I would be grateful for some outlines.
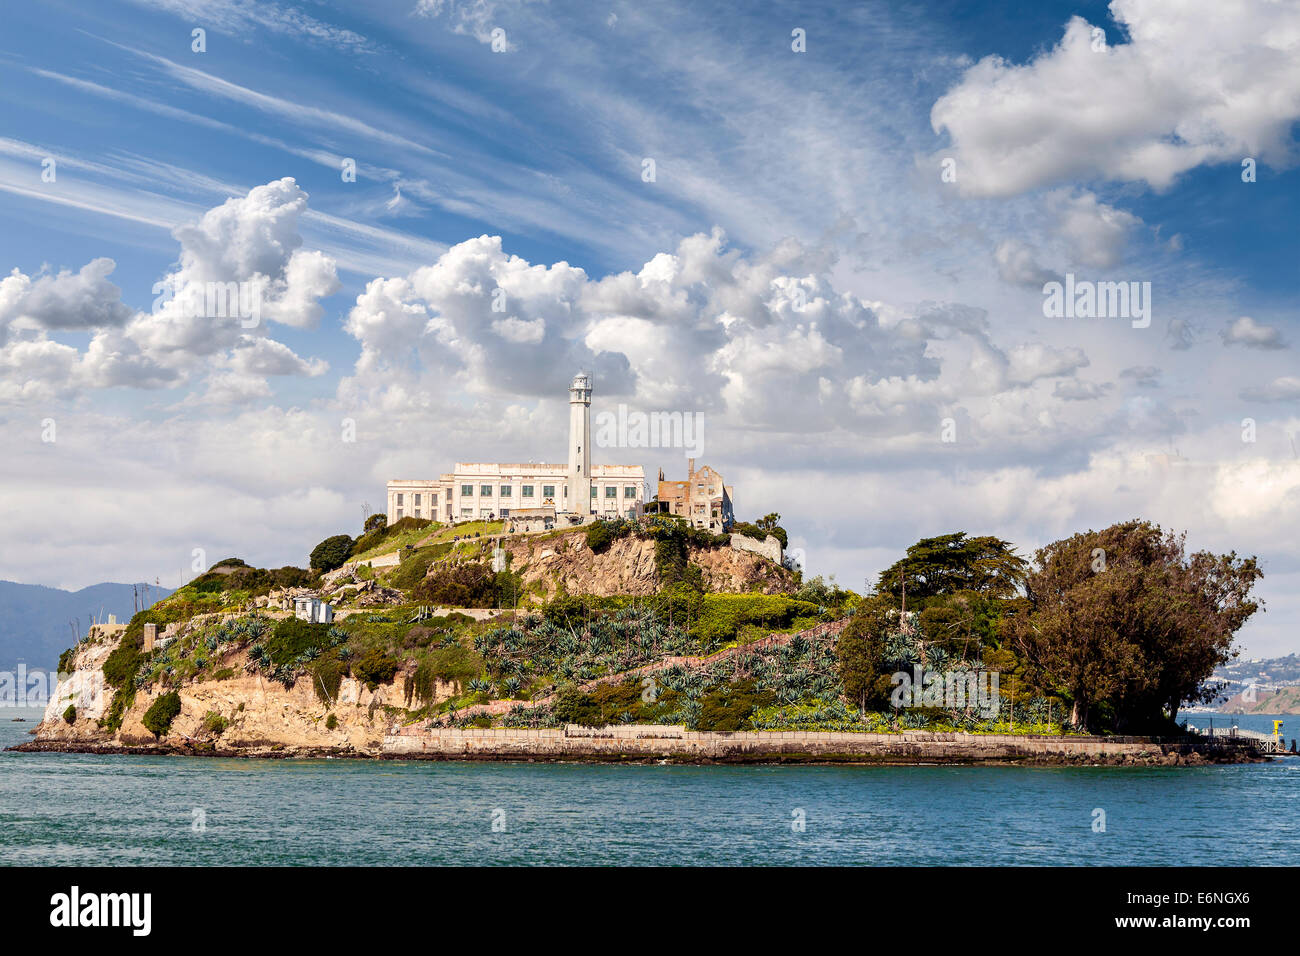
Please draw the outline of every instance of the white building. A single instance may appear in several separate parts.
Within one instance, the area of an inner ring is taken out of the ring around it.
[[[334,615],[334,611],[331,605],[323,601],[317,596],[306,594],[293,596],[293,613],[296,618],[313,623],[332,623]]]
[[[407,516],[444,522],[506,518],[517,512],[567,514],[586,520],[590,517],[639,516],[644,510],[646,487],[644,468],[639,465],[593,465],[591,461],[590,430],[591,376],[580,372],[569,388],[570,432],[567,464],[457,462],[453,472],[440,475],[438,479],[404,479],[388,481],[388,524]]]

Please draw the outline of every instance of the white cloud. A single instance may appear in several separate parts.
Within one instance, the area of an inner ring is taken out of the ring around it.
[[[117,266],[111,258],[96,258],[75,273],[65,270],[53,275],[47,274],[30,277],[15,269],[0,281],[0,345],[6,340],[6,329],[14,323],[49,331],[80,330],[124,325],[132,310],[121,302],[121,290],[107,279]]]
[[[1248,401],[1271,402],[1294,401],[1300,401],[1300,377],[1290,376],[1281,376],[1264,385],[1248,387],[1242,390],[1241,396]]]
[[[1279,329],[1259,323],[1249,316],[1242,316],[1229,324],[1220,334],[1226,346],[1240,345],[1250,348],[1268,350],[1282,349],[1287,347]]]
[[[1141,222],[1140,218],[1099,201],[1094,194],[1085,190],[1077,193],[1066,190],[1055,190],[1047,196],[1049,213],[1057,217],[1056,231],[1066,242],[1073,261],[1096,268],[1111,268],[1119,262],[1124,245],[1133,227]]]
[[[933,130],[948,132],[959,164],[958,187],[968,195],[1009,196],[1069,180],[1142,181],[1162,190],[1180,174],[1205,163],[1238,163],[1245,157],[1285,166],[1294,160],[1291,127],[1300,117],[1300,5],[1276,0],[1113,0],[1108,9],[1128,40],[1096,49],[1092,26],[1077,16],[1068,21],[1060,44],[1021,66],[992,55],[977,62],[931,109]]]
[[[999,277],[1004,281],[1013,285],[1036,288],[1056,279],[1056,275],[1038,264],[1033,248],[1023,241],[1016,239],[1008,239],[1001,242],[995,250],[994,257]]]
[[[306,207],[307,195],[288,177],[250,190],[246,196],[233,198],[173,232],[181,246],[178,266],[150,292],[155,298],[151,312],[133,311],[121,301],[121,290],[107,279],[116,266],[110,258],[95,258],[79,271],[29,277],[16,270],[0,281],[0,365],[13,380],[0,390],[0,401],[75,394],[82,390],[123,386],[149,388],[169,386],[206,373],[223,376],[215,396],[261,397],[270,394],[266,375],[319,375],[328,367],[323,361],[302,359],[270,336],[268,322],[305,330],[315,327],[323,311],[319,301],[340,288],[332,259],[317,251],[303,250],[297,224]],[[85,351],[47,339],[49,332],[88,331],[91,337]]]

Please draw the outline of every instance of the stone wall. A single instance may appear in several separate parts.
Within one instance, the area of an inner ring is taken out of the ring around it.
[[[718,733],[691,731],[676,725],[625,725],[594,729],[570,725],[562,729],[523,729],[467,728],[426,730],[406,727],[384,738],[382,752],[389,756],[458,758],[487,757],[502,759],[622,759],[665,758],[743,762],[788,759],[871,762],[973,762],[1062,758],[1121,757],[1145,758],[1159,755],[1225,752],[1235,745],[1182,739],[1168,743],[1149,738],[1047,737],[920,732],[889,734],[786,731]]]

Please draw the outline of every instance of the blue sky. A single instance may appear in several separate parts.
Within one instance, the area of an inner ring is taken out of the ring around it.
[[[706,414],[709,461],[738,486],[742,514],[781,510],[811,569],[857,586],[918,537],[960,528],[1006,536],[1027,551],[1068,532],[1142,514],[1188,532],[1191,546],[1261,554],[1269,611],[1245,633],[1251,652],[1293,651],[1300,547],[1288,538],[1300,515],[1295,229],[1300,207],[1294,137],[1300,93],[1295,6],[1266,0],[1086,3],[742,4],[419,0],[357,4],[220,0],[8,4],[0,47],[0,319],[0,423],[13,454],[3,479],[6,517],[33,547],[0,563],[0,577],[71,587],[126,576],[178,582],[194,551],[283,565],[381,500],[385,478],[437,474],[459,459],[554,459],[563,436],[563,385],[579,364],[597,370],[597,401]],[[153,305],[156,281],[253,280],[269,281],[268,319],[253,330],[186,321]],[[1041,283],[1069,272],[1082,278],[1153,283],[1153,323],[1043,318]],[[610,449],[607,457],[678,471],[685,462],[644,449]],[[510,291],[506,322],[483,304],[493,286]],[[358,443],[338,442],[343,418],[358,422]],[[44,420],[58,423],[58,442],[39,441]],[[340,177],[343,158],[359,165],[355,183]],[[1256,160],[1256,182],[1241,181],[1245,157]],[[794,29],[806,31],[806,53],[791,50]],[[950,418],[958,440],[938,438]]]

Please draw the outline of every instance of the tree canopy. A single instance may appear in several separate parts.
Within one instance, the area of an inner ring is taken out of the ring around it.
[[[1183,702],[1208,700],[1214,691],[1204,685],[1216,666],[1232,658],[1232,636],[1261,605],[1249,597],[1253,585],[1262,575],[1255,558],[1185,552],[1185,535],[1176,535],[1144,520],[1131,520],[1097,531],[1084,532],[1040,548],[1025,580],[1026,608],[1008,623],[1015,647],[1044,679],[1073,698],[1072,723],[1079,727],[1112,724],[1118,730],[1142,732],[1170,726]]]
[[[352,538],[345,534],[340,534],[328,538],[319,543],[311,552],[309,561],[311,569],[323,572],[331,571],[341,566],[349,557],[354,543]]]
[[[1024,579],[1027,563],[1015,553],[1012,544],[992,536],[967,537],[964,531],[922,539],[907,549],[906,556],[880,573],[876,588],[877,593],[890,596],[900,603],[905,588],[908,599],[920,599],[969,591],[995,598],[1008,598],[1016,594]]]

